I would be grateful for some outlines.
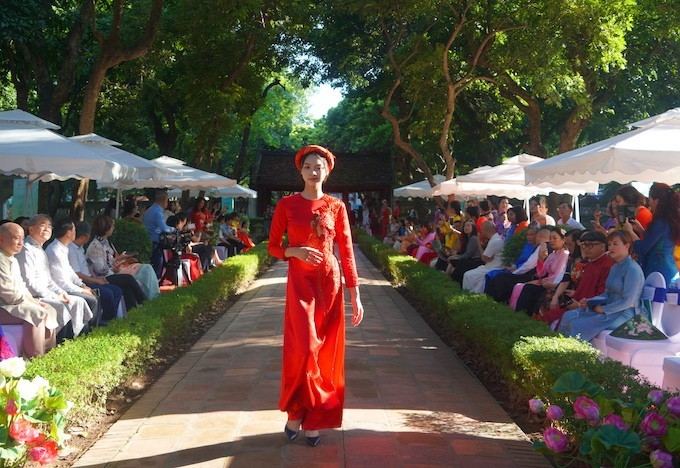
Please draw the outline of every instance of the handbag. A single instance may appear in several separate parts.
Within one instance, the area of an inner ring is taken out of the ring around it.
[[[610,335],[614,337],[635,340],[664,340],[669,338],[651,323],[645,316],[637,314],[614,330]]]

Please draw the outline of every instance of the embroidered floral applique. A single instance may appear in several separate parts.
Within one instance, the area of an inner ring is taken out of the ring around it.
[[[310,223],[311,230],[307,244],[308,246],[316,248],[322,251],[325,255],[332,254],[333,248],[333,244],[335,237],[335,220],[337,209],[337,205],[331,200],[329,196],[324,196],[324,202],[320,207],[313,211],[313,217]]]

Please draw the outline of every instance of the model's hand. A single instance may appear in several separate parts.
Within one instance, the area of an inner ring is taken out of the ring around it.
[[[361,323],[363,319],[364,311],[362,303],[360,297],[358,287],[350,288],[351,303],[353,310],[352,321],[352,325],[355,327]]]
[[[305,263],[311,266],[318,266],[323,259],[323,254],[317,249],[309,247],[299,247],[298,250],[299,254],[295,256]]]

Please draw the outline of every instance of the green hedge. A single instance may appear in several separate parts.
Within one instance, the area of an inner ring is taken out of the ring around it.
[[[82,423],[98,417],[104,411],[107,395],[127,378],[149,366],[155,359],[154,354],[163,346],[186,337],[195,320],[202,311],[212,308],[219,301],[239,293],[254,279],[257,274],[268,266],[271,260],[265,244],[260,244],[248,252],[228,259],[221,266],[202,276],[192,284],[163,294],[130,311],[127,319],[111,321],[106,327],[97,328],[90,334],[67,341],[45,355],[31,360],[25,373],[30,377],[39,375],[47,379],[65,394],[67,399],[74,402],[74,407],[70,415],[70,421]]]
[[[143,263],[148,263],[152,252],[152,243],[147,230],[141,222],[129,221],[122,219],[115,220],[115,227],[114,232],[111,237],[111,242],[115,247],[118,252],[137,252],[136,258]]]
[[[508,383],[511,391],[523,397],[545,396],[559,376],[570,370],[578,370],[589,379],[610,391],[644,399],[651,387],[649,383],[639,378],[636,370],[610,359],[601,361],[596,350],[587,343],[573,338],[566,338],[554,332],[546,325],[493,300],[485,295],[472,294],[462,290],[458,284],[442,273],[408,256],[402,255],[363,232],[356,229],[355,238],[364,254],[395,283],[404,286],[426,312],[434,316],[455,338],[455,347],[475,356],[487,370],[492,370]]]

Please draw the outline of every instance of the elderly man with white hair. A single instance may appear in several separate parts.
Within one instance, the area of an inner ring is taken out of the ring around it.
[[[25,240],[23,250],[16,257],[20,267],[22,276],[29,290],[34,297],[53,306],[58,311],[57,320],[62,328],[70,321],[74,337],[79,335],[93,317],[93,312],[83,298],[71,295],[55,283],[50,274],[50,268],[48,258],[43,246],[52,235],[52,225],[51,218],[43,214],[38,214],[30,218],[28,225],[28,235]]]
[[[28,290],[21,275],[19,267],[14,256],[22,250],[24,239],[24,231],[20,225],[10,222],[0,225],[0,322],[4,325],[23,325],[23,338],[22,342],[23,354],[28,357],[40,356],[56,345],[56,334],[59,326],[56,319],[57,313],[53,307],[34,298]]]

